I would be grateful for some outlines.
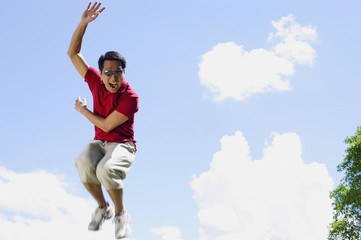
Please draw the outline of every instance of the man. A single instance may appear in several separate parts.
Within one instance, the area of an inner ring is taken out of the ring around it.
[[[104,7],[100,9],[101,3],[95,2],[92,6],[91,2],[82,15],[81,20],[74,33],[69,47],[68,54],[73,64],[81,76],[85,79],[93,95],[93,112],[87,109],[86,101],[79,98],[76,100],[75,109],[95,125],[95,138],[84,149],[78,158],[75,163],[77,169],[81,180],[86,188],[98,203],[98,206],[93,215],[88,227],[89,230],[98,230],[104,220],[109,219],[114,215],[115,229],[115,237],[118,239],[127,237],[130,233],[130,218],[123,204],[123,180],[126,176],[134,159],[136,150],[133,127],[134,123],[134,115],[138,110],[138,96],[124,78],[125,74],[126,62],[125,58],[117,52],[111,51],[100,57],[98,62],[99,66],[99,72],[88,65],[80,53],[81,46],[83,37],[88,24],[97,18],[100,13],[105,9]],[[115,206],[115,216],[111,206],[106,202],[103,194],[101,184],[107,190]]]

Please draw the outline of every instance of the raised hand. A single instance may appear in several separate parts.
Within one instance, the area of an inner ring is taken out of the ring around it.
[[[81,21],[88,23],[96,19],[101,12],[106,8],[104,7],[99,10],[98,11],[99,7],[100,9],[101,3],[95,2],[91,7],[91,3],[90,1],[87,8],[84,12],[81,17]]]

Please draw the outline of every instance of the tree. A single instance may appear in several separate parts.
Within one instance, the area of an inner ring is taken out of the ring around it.
[[[358,127],[355,135],[345,139],[345,143],[348,144],[343,162],[337,166],[337,171],[340,172],[344,171],[345,175],[338,187],[330,193],[330,198],[334,200],[333,205],[334,213],[332,222],[329,227],[329,233],[328,240],[361,240],[361,127]]]

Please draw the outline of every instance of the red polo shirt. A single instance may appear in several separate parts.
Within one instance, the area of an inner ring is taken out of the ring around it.
[[[132,141],[135,145],[134,134],[134,116],[138,109],[138,96],[134,90],[129,85],[125,79],[124,79],[118,93],[112,93],[107,91],[99,73],[95,68],[89,67],[89,68],[85,76],[85,80],[88,84],[93,97],[93,112],[97,115],[101,116],[105,118],[115,110],[130,118],[128,120],[107,134],[99,128],[95,126],[95,140],[99,140],[111,142],[121,142]]]

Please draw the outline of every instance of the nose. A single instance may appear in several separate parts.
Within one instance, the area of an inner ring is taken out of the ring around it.
[[[114,72],[110,77],[110,78],[117,79],[118,77]]]

